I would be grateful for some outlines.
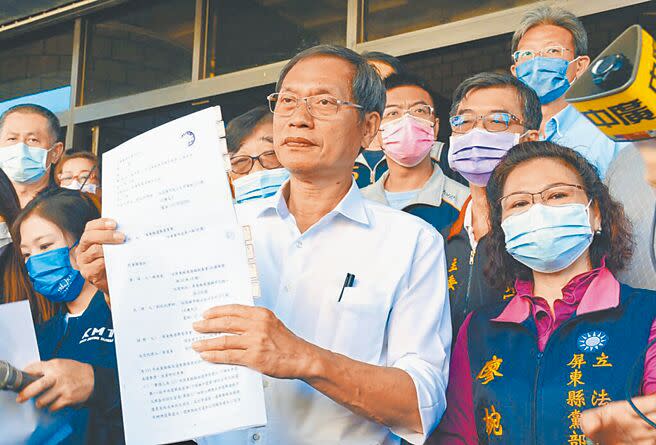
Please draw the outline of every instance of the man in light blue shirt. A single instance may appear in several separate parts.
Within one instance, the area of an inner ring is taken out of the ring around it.
[[[544,130],[544,139],[574,149],[585,157],[590,163],[596,167],[602,179],[604,179],[611,163],[617,157],[621,150],[631,144],[614,142],[607,137],[586,118],[582,115],[572,106],[568,105],[562,110],[546,122]]]
[[[576,150],[595,166],[603,180],[611,162],[628,143],[615,143],[609,139],[581,114],[565,101],[564,95],[571,85],[588,67],[590,63],[587,34],[581,22],[574,14],[559,8],[548,6],[542,6],[526,13],[512,38],[513,64],[510,69],[514,75],[536,91],[542,104],[543,122],[540,132],[541,138]]]
[[[233,305],[213,307],[192,327],[200,333],[232,333],[193,344],[202,358],[211,362],[246,366],[263,373],[268,422],[266,426],[196,439],[201,444],[285,444],[399,444],[402,438],[413,444],[422,444],[438,423],[444,411],[451,340],[451,327],[443,241],[437,230],[419,218],[363,198],[350,172],[361,147],[367,147],[378,130],[386,96],[381,79],[360,55],[346,48],[322,45],[305,51],[294,57],[282,71],[274,94],[268,96],[274,116],[274,149],[282,165],[292,174],[274,196],[242,204],[236,208],[240,222],[251,227],[261,291],[256,307]],[[104,219],[90,223],[80,243],[79,268],[101,288],[105,286],[98,244],[118,242]]]

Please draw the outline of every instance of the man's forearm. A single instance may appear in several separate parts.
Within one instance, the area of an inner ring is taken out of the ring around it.
[[[398,368],[376,366],[351,359],[345,356],[314,346],[312,350],[308,377],[302,378],[310,385],[333,400],[357,414],[392,428],[405,428],[419,433],[423,432],[416,391],[414,382],[408,373]]]
[[[212,308],[204,314],[204,319],[194,323],[194,329],[201,333],[233,333],[193,343],[194,350],[200,353],[202,358],[213,363],[229,364],[245,366],[272,377],[282,379],[301,379],[331,399],[357,414],[394,429],[402,429],[408,432],[423,433],[417,393],[414,382],[409,373],[397,368],[376,366],[363,363],[321,348],[295,335],[268,309],[236,305],[226,305]],[[432,419],[427,428],[433,428]],[[433,404],[432,400],[423,402]]]

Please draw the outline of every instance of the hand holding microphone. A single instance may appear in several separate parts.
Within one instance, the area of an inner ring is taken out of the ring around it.
[[[33,398],[37,408],[46,408],[53,412],[65,407],[78,405],[87,401],[93,392],[95,383],[93,367],[89,364],[67,359],[53,359],[48,361],[36,362],[26,367],[23,376],[27,373],[32,377],[41,376],[30,384],[24,384],[16,399],[17,403],[23,403]]]
[[[12,391],[17,393],[23,390],[26,386],[35,381],[38,380],[39,376],[29,374],[17,369],[7,362],[5,361],[0,361],[0,390]]]

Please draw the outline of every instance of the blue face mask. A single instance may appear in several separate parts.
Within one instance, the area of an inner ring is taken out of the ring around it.
[[[267,197],[275,194],[280,187],[289,177],[289,172],[283,168],[264,170],[238,178],[233,181],[236,202],[239,203],[254,199]]]
[[[6,147],[0,147],[0,167],[7,175],[11,180],[17,183],[32,183],[38,181],[46,173],[47,167],[47,158],[49,150],[37,147],[31,147],[23,143],[19,143]]]
[[[67,246],[29,257],[26,266],[29,276],[35,290],[36,291],[55,303],[64,303],[73,301],[79,296],[85,281],[80,272],[72,267],[70,261],[70,250]]]
[[[560,206],[547,206],[540,204],[534,204],[529,210],[523,213],[507,217],[501,225],[505,235],[506,249],[511,256],[531,269],[539,272],[548,273],[558,272],[565,269],[575,262],[589,247],[593,238],[593,233],[590,225],[588,211],[589,205],[577,204],[571,204]]]
[[[570,83],[566,75],[569,64],[578,59],[575,59],[570,62],[560,58],[536,57],[517,66],[515,71],[517,78],[535,91],[539,98],[541,104],[547,104],[561,97],[570,88]]]

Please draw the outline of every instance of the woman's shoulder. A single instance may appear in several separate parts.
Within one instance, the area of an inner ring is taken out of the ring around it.
[[[633,287],[621,282],[620,283],[620,294],[621,298],[647,298],[656,297],[656,290],[640,288]]]
[[[40,323],[35,323],[35,329],[37,337],[42,333],[48,333],[58,329],[60,325],[65,318],[65,313],[58,310],[52,317]]]
[[[656,291],[651,289],[635,288],[620,282],[620,304],[624,311],[631,311],[632,310],[637,313],[649,314],[653,314],[656,319]]]
[[[111,311],[108,305],[104,295],[102,291],[98,291],[93,297],[89,305],[85,311],[83,316],[85,320],[102,321],[108,321],[111,326]]]

